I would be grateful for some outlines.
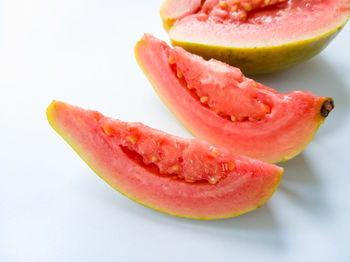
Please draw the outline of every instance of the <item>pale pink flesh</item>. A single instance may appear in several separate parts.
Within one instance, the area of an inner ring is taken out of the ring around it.
[[[200,43],[208,45],[243,47],[249,47],[272,46],[313,38],[319,36],[337,28],[349,18],[350,14],[350,4],[345,0],[289,0],[270,7],[260,8],[247,12],[245,19],[238,19],[240,10],[232,12],[228,7],[224,9],[217,6],[213,9],[206,10],[200,9],[179,19],[174,25],[169,32],[172,39],[179,42],[187,42]]]
[[[241,121],[234,122],[220,115],[212,108],[203,105],[198,98],[193,96],[191,92],[177,75],[169,61],[170,48],[166,43],[157,39],[150,35],[145,35],[137,45],[135,50],[139,63],[151,81],[158,94],[179,119],[196,137],[206,140],[215,145],[225,147],[236,153],[246,155],[269,162],[277,162],[291,158],[301,151],[311,140],[324,118],[320,113],[322,104],[330,98],[316,96],[308,92],[296,91],[286,94],[279,94],[264,86],[259,89],[269,98],[270,112],[265,117],[258,121]],[[242,96],[249,95],[251,91],[240,90]],[[193,73],[201,73],[200,68],[192,67]],[[244,112],[245,105],[241,103],[239,113]],[[224,106],[232,109],[235,107],[228,104]],[[192,55],[194,59],[197,60],[198,56]],[[223,79],[217,78],[218,83]],[[247,98],[242,97],[242,102]],[[189,70],[192,65],[188,64]],[[235,85],[230,88],[236,89]],[[183,75],[187,74],[185,69]],[[233,68],[233,72],[238,72]]]
[[[167,18],[168,19],[179,19],[190,14],[192,14],[197,11],[198,11],[201,5],[201,0],[179,0],[175,1],[171,0],[165,0],[165,1],[161,9],[161,14],[162,16]]]
[[[240,156],[230,154],[224,149],[218,149],[219,152],[230,158],[235,164],[234,170],[229,172],[214,185],[204,181],[189,183],[169,175],[163,175],[152,168],[132,157],[132,151],[126,151],[121,146],[126,145],[124,134],[133,135],[133,128],[137,127],[140,133],[146,127],[138,124],[128,124],[107,118],[95,111],[86,110],[55,100],[50,106],[47,113],[49,121],[54,128],[88,164],[91,168],[113,187],[130,198],[140,203],[158,210],[175,215],[187,217],[212,219],[236,215],[249,211],[264,203],[274,192],[281,178],[282,169],[274,165]],[[160,140],[169,142],[169,147],[177,148],[170,143],[180,139],[164,133],[147,127],[144,136],[151,135],[148,147],[144,144],[139,147],[148,150],[154,147],[153,143],[160,135]],[[204,142],[193,140],[179,140],[194,146],[193,153],[201,155],[206,149],[210,154],[211,150]],[[199,173],[203,170],[198,166],[191,169],[195,172]]]

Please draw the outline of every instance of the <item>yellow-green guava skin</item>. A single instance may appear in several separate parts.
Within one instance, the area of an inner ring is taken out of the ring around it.
[[[240,68],[243,73],[247,75],[255,75],[271,73],[281,71],[306,61],[318,54],[324,49],[339,32],[345,24],[345,23],[337,28],[325,34],[311,39],[275,46],[244,48],[217,46],[196,43],[176,41],[175,39],[171,39],[172,44],[175,46],[179,46],[192,53],[198,54],[204,58],[209,59],[213,58],[227,63],[233,66]]]

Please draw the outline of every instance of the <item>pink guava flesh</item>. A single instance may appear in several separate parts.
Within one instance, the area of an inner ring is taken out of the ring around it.
[[[245,77],[238,69],[213,59],[208,61],[198,56],[188,53],[179,47],[171,48],[164,42],[150,35],[146,34],[138,43],[135,48],[135,54],[140,65],[165,103],[191,133],[197,137],[206,140],[212,144],[227,148],[233,152],[270,162],[275,162],[290,159],[303,150],[311,140],[320,125],[334,106],[332,99],[314,95],[309,92],[297,91],[285,94],[279,94],[274,90]]]

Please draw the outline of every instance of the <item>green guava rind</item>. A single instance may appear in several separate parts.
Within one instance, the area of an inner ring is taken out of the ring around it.
[[[249,48],[245,48],[229,47],[208,45],[196,43],[177,41],[171,38],[171,43],[175,46],[179,46],[185,49],[187,51],[199,55],[208,60],[212,58],[225,62],[233,66],[240,68],[243,73],[247,75],[255,75],[272,73],[284,70],[299,64],[308,60],[320,53],[333,40],[343,27],[346,23],[329,32],[317,37],[310,39],[299,41],[278,46],[273,46]]]
[[[53,101],[47,110],[47,117],[50,124],[53,128],[78,154],[89,166],[98,175],[113,188],[134,201],[163,213],[186,218],[209,220],[237,216],[255,209],[263,205],[274,193],[282,177],[283,169],[273,165],[239,156],[236,158],[244,162],[243,167],[251,170],[253,174],[247,174],[245,183],[241,183],[244,188],[252,189],[247,192],[237,189],[230,189],[230,184],[224,184],[231,179],[229,176],[222,180],[222,185],[201,185],[197,186],[190,183],[177,182],[166,177],[160,177],[145,171],[142,167],[135,165],[134,161],[127,160],[125,154],[108,146],[108,136],[102,131],[99,122],[104,116],[95,111],[81,109],[59,101]],[[239,203],[238,197],[242,198],[243,203],[250,199],[248,195],[259,195],[259,199],[253,198],[253,202],[237,209],[229,203]],[[219,190],[236,191],[235,199],[224,199],[231,194],[226,195]],[[198,199],[198,194],[206,196],[206,192],[211,193],[206,197]],[[215,197],[209,197],[213,193]],[[254,170],[258,170],[256,175]],[[221,186],[226,185],[226,189]],[[171,194],[166,194],[170,190]],[[257,189],[260,193],[256,193]]]

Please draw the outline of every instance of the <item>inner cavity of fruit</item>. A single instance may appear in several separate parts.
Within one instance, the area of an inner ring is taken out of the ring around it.
[[[163,134],[159,133],[157,137],[144,131],[140,132],[137,127],[131,124],[126,128],[116,128],[108,124],[102,122],[103,130],[107,135],[116,139],[114,146],[119,147],[125,154],[139,165],[156,174],[169,177],[169,178],[181,180],[188,183],[205,183],[216,184],[220,180],[231,172],[235,172],[236,163],[228,157],[226,157],[226,153],[212,146],[205,144],[193,144],[189,143],[184,139],[179,138],[169,142],[170,139],[162,138]],[[198,151],[198,147],[205,147],[205,150]],[[121,122],[121,126],[126,123]],[[201,170],[200,174],[197,170]]]
[[[231,67],[224,63],[214,60],[205,61],[203,58],[189,54],[181,48],[177,47],[167,50],[168,63],[172,71],[178,79],[181,84],[199,103],[215,112],[222,117],[233,122],[256,121],[260,121],[266,118],[272,111],[273,102],[268,94],[271,90],[263,85],[245,77],[238,68]]]
[[[305,9],[313,11],[318,9],[327,0],[295,0],[297,1],[287,0],[204,0],[197,10],[198,11],[191,13],[200,21],[205,21],[210,20],[215,22],[224,24],[227,23],[249,23],[254,24],[278,22],[280,18],[288,16],[288,10],[291,9],[300,11]]]
[[[253,12],[262,8],[266,8],[288,1],[286,0],[207,0],[202,2],[202,6],[200,11],[197,16],[198,16],[198,20],[205,20],[209,18],[209,17],[215,21],[221,23],[225,21],[229,22],[240,21],[246,21],[249,14],[253,13]]]

